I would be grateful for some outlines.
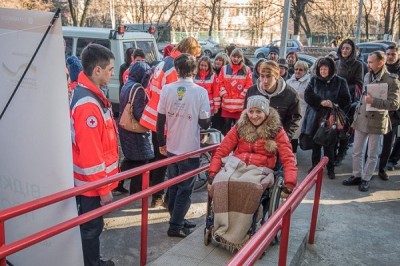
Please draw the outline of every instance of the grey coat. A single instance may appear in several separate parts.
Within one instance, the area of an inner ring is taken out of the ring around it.
[[[357,105],[352,126],[355,129],[368,134],[385,134],[391,131],[392,127],[388,111],[396,111],[399,107],[400,87],[400,83],[394,74],[390,74],[384,66],[383,68],[374,80],[372,73],[371,72],[367,73],[364,78],[364,84],[381,83],[388,83],[388,89],[387,100],[374,98],[371,106],[380,109],[384,109],[384,111],[366,111],[365,96],[364,94],[359,104]]]

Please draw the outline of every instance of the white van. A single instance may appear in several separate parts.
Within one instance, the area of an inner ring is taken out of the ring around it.
[[[145,53],[147,63],[152,64],[157,61],[161,61],[157,48],[156,42],[153,35],[143,32],[127,32],[120,28],[120,31],[111,29],[101,28],[75,27],[63,27],[63,34],[66,45],[66,56],[75,55],[79,58],[83,49],[90,43],[95,43],[100,44],[110,49],[113,53],[115,57],[115,74],[108,85],[109,93],[109,98],[113,106],[113,110],[116,114],[118,111],[119,97],[119,66],[124,63],[124,56],[126,49],[130,48],[130,47],[142,49]]]

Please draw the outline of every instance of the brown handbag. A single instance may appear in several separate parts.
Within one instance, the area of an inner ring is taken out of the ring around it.
[[[138,87],[135,91],[132,97],[132,93],[134,84],[130,90],[128,101],[124,108],[124,109],[119,121],[119,126],[124,129],[131,132],[138,133],[145,133],[149,131],[150,130],[146,128],[141,125],[134,117],[132,113],[132,108],[133,108],[132,104],[135,98],[136,94],[139,89],[143,89],[145,93],[145,99],[148,98],[147,94],[142,86]]]

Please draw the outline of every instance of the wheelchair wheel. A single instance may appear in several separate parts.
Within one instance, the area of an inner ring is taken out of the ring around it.
[[[210,229],[204,228],[204,245],[207,246],[208,246],[211,241],[211,227]]]
[[[281,197],[281,188],[284,182],[284,181],[282,176],[278,176],[275,181],[274,185],[271,190],[270,193],[270,200],[268,212],[268,218],[272,216],[272,215],[278,208],[283,201]],[[275,237],[272,243],[274,245],[279,243],[280,239],[281,231],[279,231]]]
[[[207,186],[208,180],[208,171],[203,171],[205,172],[199,173],[200,174],[196,175],[196,178],[193,191],[198,191],[202,189]],[[208,153],[201,154],[200,159],[200,166],[203,166],[210,163],[211,159],[211,155],[207,152]]]

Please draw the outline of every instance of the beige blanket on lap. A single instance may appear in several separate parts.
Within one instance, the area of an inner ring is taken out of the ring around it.
[[[248,166],[239,159],[233,156],[229,156],[223,159],[224,165],[215,177],[210,193],[213,199],[214,221],[214,226],[212,234],[214,239],[224,247],[232,252],[240,249],[249,238],[248,231],[251,226],[253,215],[256,211],[259,205],[260,199],[265,189],[272,186],[274,182],[273,170],[265,167],[257,167],[253,165]]]

